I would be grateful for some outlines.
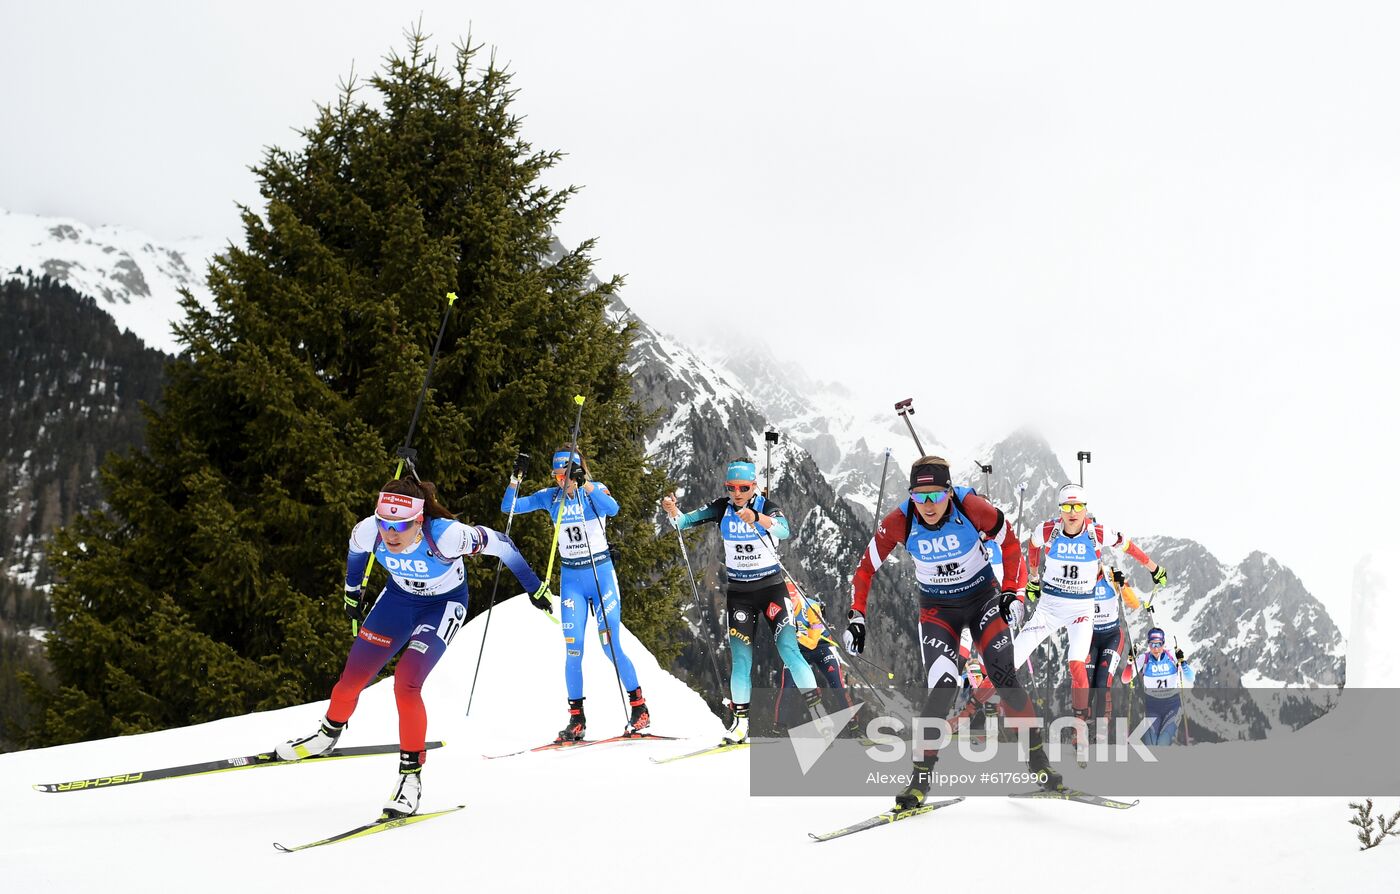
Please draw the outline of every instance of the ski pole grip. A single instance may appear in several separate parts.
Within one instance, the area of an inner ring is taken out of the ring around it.
[[[530,455],[524,452],[519,452],[516,457],[513,469],[513,476],[523,479],[528,469]]]
[[[585,399],[583,395],[575,395],[573,399],[575,404],[581,406],[585,403]]]

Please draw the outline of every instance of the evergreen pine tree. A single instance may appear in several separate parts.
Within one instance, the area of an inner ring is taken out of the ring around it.
[[[460,295],[448,326],[415,440],[419,469],[463,520],[501,528],[500,497],[516,450],[544,457],[568,436],[577,392],[587,396],[582,447],[624,507],[610,535],[620,547],[625,622],[666,664],[677,649],[672,633],[681,579],[668,541],[654,538],[651,519],[668,482],[645,465],[641,441],[651,418],[634,402],[624,363],[630,334],[604,312],[620,281],[600,283],[591,274],[590,242],[560,250],[550,233],[573,189],[551,190],[539,180],[560,154],[535,150],[523,139],[507,74],[492,64],[474,69],[477,47],[455,46],[451,69],[442,67],[421,33],[411,33],[405,55],[392,54],[368,84],[374,98],[364,101],[353,78],[301,134],[296,149],[271,148],[256,169],[266,207],[241,209],[247,247],[232,247],[210,267],[214,306],[204,309],[187,296],[179,332],[185,351],[171,369],[160,407],[148,411],[146,448],[106,462],[103,477],[108,508],[83,515],[55,539],[54,630],[47,643],[58,686],[41,693],[44,710],[27,738],[31,746],[149,730],[325,698],[350,643],[340,595],[347,536],[393,471],[450,291]],[[541,515],[519,520],[511,534],[534,567],[544,570],[551,531]],[[485,610],[494,562],[467,562],[473,614]]]

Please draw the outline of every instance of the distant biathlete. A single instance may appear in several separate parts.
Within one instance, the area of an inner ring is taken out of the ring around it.
[[[1188,662],[1182,650],[1178,647],[1173,654],[1165,651],[1165,632],[1160,628],[1153,627],[1147,635],[1148,650],[1137,656],[1132,669],[1141,676],[1147,718],[1152,722],[1142,739],[1146,745],[1171,745],[1175,743],[1176,731],[1182,714],[1181,687],[1192,685],[1195,679],[1195,671]]]
[[[1112,719],[1112,687],[1121,660],[1126,654],[1125,619],[1121,618],[1119,597],[1127,609],[1138,609],[1141,605],[1133,589],[1128,585],[1121,571],[1112,567],[1108,576],[1102,577],[1096,583],[1094,594],[1094,628],[1086,663],[1086,668],[1092,693],[1091,718],[1108,720]],[[1090,729],[1095,730],[1096,726],[1091,724]]]
[[[558,550],[561,566],[560,592],[562,628],[566,647],[565,675],[569,716],[565,727],[557,734],[556,743],[583,741],[586,729],[582,661],[588,617],[592,613],[603,653],[614,663],[627,694],[631,711],[624,735],[636,734],[650,726],[650,715],[633,664],[623,650],[621,636],[620,590],[606,534],[606,519],[616,515],[620,506],[603,483],[590,479],[587,461],[567,444],[553,454],[552,467],[556,484],[524,497],[517,496],[520,479],[512,477],[501,502],[502,512],[544,511],[559,525]]]
[[[333,749],[355,709],[362,690],[396,654],[403,653],[394,673],[394,692],[399,714],[400,766],[394,795],[384,808],[385,818],[416,813],[421,795],[421,770],[426,758],[427,717],[421,693],[424,682],[468,617],[468,590],[462,558],[486,555],[500,558],[526,591],[546,599],[549,593],[506,535],[487,528],[460,523],[439,501],[433,483],[402,479],[388,482],[378,496],[375,514],[359,522],[351,532],[346,566],[344,603],[346,615],[358,625],[358,632],[318,730],[307,737],[288,741],[275,749],[279,758],[292,761],[323,754]],[[376,600],[361,592],[371,556],[385,568],[390,578]]]
[[[855,704],[847,687],[841,661],[835,649],[822,613],[822,601],[814,595],[805,596],[790,582],[788,589],[800,652],[814,672],[814,680],[825,679],[827,689],[836,694],[839,708],[852,708]],[[784,694],[797,686],[791,674],[784,666],[780,680],[779,691],[775,706],[775,720],[782,719]],[[857,716],[852,716],[846,726],[846,734],[858,738],[863,736],[863,730]]]

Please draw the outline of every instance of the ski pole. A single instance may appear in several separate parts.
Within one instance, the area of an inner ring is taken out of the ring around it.
[[[401,478],[406,464],[416,481],[417,475],[415,466],[416,452],[412,447],[412,441],[421,413],[435,364],[454,304],[458,297],[455,292],[446,292],[447,305],[419,394],[409,428],[403,444],[395,451],[399,460],[394,476],[395,480]],[[361,586],[361,598],[364,598],[363,591],[368,585],[370,574],[374,566],[374,553],[372,550]],[[352,620],[352,637],[358,637],[359,622]]]
[[[1084,464],[1091,461],[1091,453],[1088,451],[1078,451],[1077,456],[1079,463],[1079,484],[1082,488],[1084,481]]]
[[[777,443],[779,439],[779,435],[777,431],[769,430],[765,432],[765,446],[766,456],[764,497],[768,497],[772,484],[772,472],[771,455],[773,445]]]
[[[990,477],[993,471],[992,464],[983,464],[977,461],[976,464],[984,477],[984,496],[987,500],[991,501],[990,486]]]
[[[1185,737],[1185,744],[1190,745],[1191,741],[1189,730],[1189,714],[1186,707],[1184,676],[1182,661],[1176,660],[1177,668],[1179,697],[1181,704],[1183,720],[1183,729]],[[1173,646],[1174,652],[1180,650],[1176,635],[1173,635]]]
[[[603,588],[596,567],[596,558],[591,548],[584,503],[585,493],[582,486],[575,482],[575,495],[578,500],[582,530],[585,548],[589,554],[589,563],[598,596],[598,616],[602,621],[623,707],[624,714],[628,715],[628,727],[630,731],[630,719],[629,704],[618,665],[615,639],[616,635],[610,624]],[[582,468],[582,453],[577,440],[579,429],[577,425],[574,433],[575,439],[570,449],[578,455],[579,468]],[[573,473],[574,463],[571,457],[568,469],[569,473]],[[620,619],[620,592],[615,592],[614,596],[618,601]],[[563,487],[567,489],[572,475],[565,479]],[[579,401],[581,422],[582,396],[575,399]],[[563,570],[561,566],[561,592]],[[614,568],[614,582],[616,583],[616,573]]]
[[[888,680],[895,680],[895,674],[891,671],[865,657],[862,653],[847,653],[850,654],[855,654],[855,657],[864,662],[872,668],[880,672],[885,675]]]
[[[868,679],[858,666],[841,658],[839,650],[832,650],[838,659],[850,669],[864,685],[868,689],[873,692],[887,711],[890,709],[891,704],[882,693],[880,689]],[[838,646],[835,642],[827,639],[834,646]]]
[[[680,528],[677,523],[674,527],[683,558],[688,578],[692,587],[693,598],[700,613],[702,622],[708,623],[708,613],[698,591],[698,587],[689,558],[687,548]],[[714,651],[707,644],[706,648],[718,686],[723,686],[724,679],[719,670]],[[671,498],[674,500],[674,493]]]
[[[888,469],[892,451],[888,446],[884,451],[884,458],[880,483],[877,494],[877,499],[874,507],[871,537],[873,539],[878,529]]]
[[[916,445],[921,457],[926,455],[918,437],[909,418],[910,416],[914,415],[914,411],[912,398],[908,398],[895,404],[895,411],[904,421]]]
[[[554,527],[547,565],[546,576],[542,579],[547,586],[552,578],[552,572],[557,554],[558,543],[565,503],[565,493],[564,486],[559,486],[558,507],[554,521]],[[585,397],[576,394],[573,399],[578,408],[573,429],[573,436],[567,449],[572,453],[577,451],[577,439]],[[562,623],[553,611],[545,612],[556,625]]]
[[[488,634],[504,560],[499,558],[482,637],[469,694],[469,699],[465,714],[468,718],[474,697],[474,692],[484,651],[484,645]],[[529,455],[523,452],[518,452],[511,475],[523,484],[523,479],[528,469]],[[508,537],[513,520],[519,485],[517,485],[517,495],[513,495],[504,534]]]

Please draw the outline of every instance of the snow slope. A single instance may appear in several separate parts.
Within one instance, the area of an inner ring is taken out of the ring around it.
[[[1242,884],[1294,891],[1329,888],[1342,878],[1355,889],[1387,890],[1400,868],[1400,842],[1357,853],[1345,798],[1245,799],[1150,798],[1127,814],[1074,804],[973,799],[948,811],[830,843],[813,843],[804,833],[832,829],[886,807],[884,798],[749,798],[748,761],[743,751],[656,767],[647,757],[697,748],[721,731],[698,697],[661,671],[629,635],[623,635],[662,733],[692,736],[689,742],[628,744],[483,762],[479,754],[513,750],[549,738],[564,718],[560,632],[517,597],[496,609],[472,716],[461,717],[484,618],[463,629],[426,687],[432,738],[447,738],[449,746],[432,753],[425,772],[424,810],[466,802],[468,810],[420,825],[296,854],[277,853],[270,844],[315,840],[373,817],[395,781],[394,758],[365,758],[317,766],[263,769],[65,794],[38,794],[30,784],[250,753],[312,728],[325,702],[158,733],[0,756],[0,860],[8,890],[121,892],[161,890],[242,891],[258,889],[383,892],[408,884],[421,890],[536,891],[563,884],[580,891],[713,891],[737,884],[742,890],[780,891],[800,882],[834,882],[834,890],[884,889],[916,870],[936,872],[941,887],[1010,882],[1013,890],[1083,891],[1099,854],[1111,860],[1123,883],[1166,878],[1175,890],[1219,890]],[[589,719],[595,735],[620,727],[623,715],[615,680],[594,639],[585,655]],[[366,692],[343,742],[353,745],[393,741],[395,726],[391,684],[385,680]],[[1024,858],[987,861],[989,853]]]

